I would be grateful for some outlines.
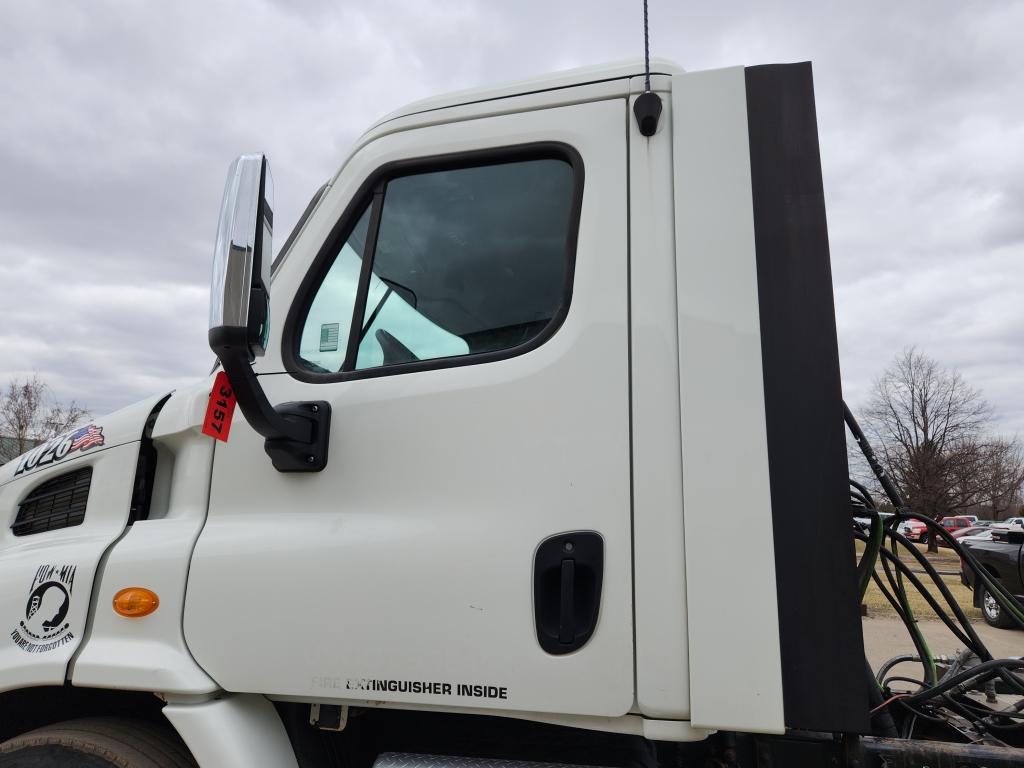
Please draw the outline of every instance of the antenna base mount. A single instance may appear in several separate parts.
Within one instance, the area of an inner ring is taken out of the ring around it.
[[[643,136],[648,137],[652,136],[656,133],[662,111],[662,101],[658,95],[650,91],[646,91],[635,100],[633,109],[640,132]]]

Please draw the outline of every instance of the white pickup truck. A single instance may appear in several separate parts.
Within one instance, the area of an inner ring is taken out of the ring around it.
[[[781,65],[690,73],[656,60],[647,82],[640,64],[588,68],[500,88],[454,94],[413,104],[372,126],[316,197],[272,266],[272,180],[263,155],[241,156],[228,176],[213,272],[210,340],[221,373],[87,424],[0,467],[0,768],[225,766],[526,765],[531,761],[621,766],[880,764],[885,740],[873,739],[858,610],[831,280],[810,65]]]

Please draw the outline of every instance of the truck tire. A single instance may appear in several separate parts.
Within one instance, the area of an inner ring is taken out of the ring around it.
[[[147,722],[116,718],[88,718],[49,725],[11,739],[0,745],[0,768],[196,768],[197,764],[182,741],[170,728]]]
[[[1011,628],[1015,626],[1014,620],[1009,616],[1006,613],[984,585],[980,586],[981,591],[980,604],[981,610],[986,623],[994,627],[1001,628]]]

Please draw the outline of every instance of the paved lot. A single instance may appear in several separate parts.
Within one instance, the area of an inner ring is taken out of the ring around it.
[[[873,668],[877,669],[885,660],[899,654],[915,652],[906,629],[898,618],[863,618],[865,650]],[[1024,630],[1007,630],[994,628],[978,620],[974,625],[975,630],[995,657],[1024,656]],[[931,650],[935,655],[952,654],[963,646],[940,621],[921,621],[920,625]]]

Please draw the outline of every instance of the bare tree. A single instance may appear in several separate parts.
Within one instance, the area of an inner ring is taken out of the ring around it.
[[[993,519],[998,520],[1014,515],[1021,507],[1021,495],[1024,488],[1024,452],[1018,442],[999,439],[984,447],[985,453],[982,473],[978,484],[980,488],[977,500],[978,506],[989,507]]]
[[[74,401],[64,404],[57,402],[44,381],[37,374],[23,380],[15,378],[10,381],[6,390],[0,396],[0,434],[15,440],[16,454],[21,454],[38,442],[63,433],[89,415],[89,411]]]
[[[992,410],[979,391],[969,386],[958,371],[945,368],[913,347],[899,355],[877,381],[866,411],[867,427],[874,437],[881,460],[913,510],[937,520],[980,504],[1002,507],[1013,503],[1024,480],[1024,460],[1018,442],[994,438],[987,432],[992,419]]]

